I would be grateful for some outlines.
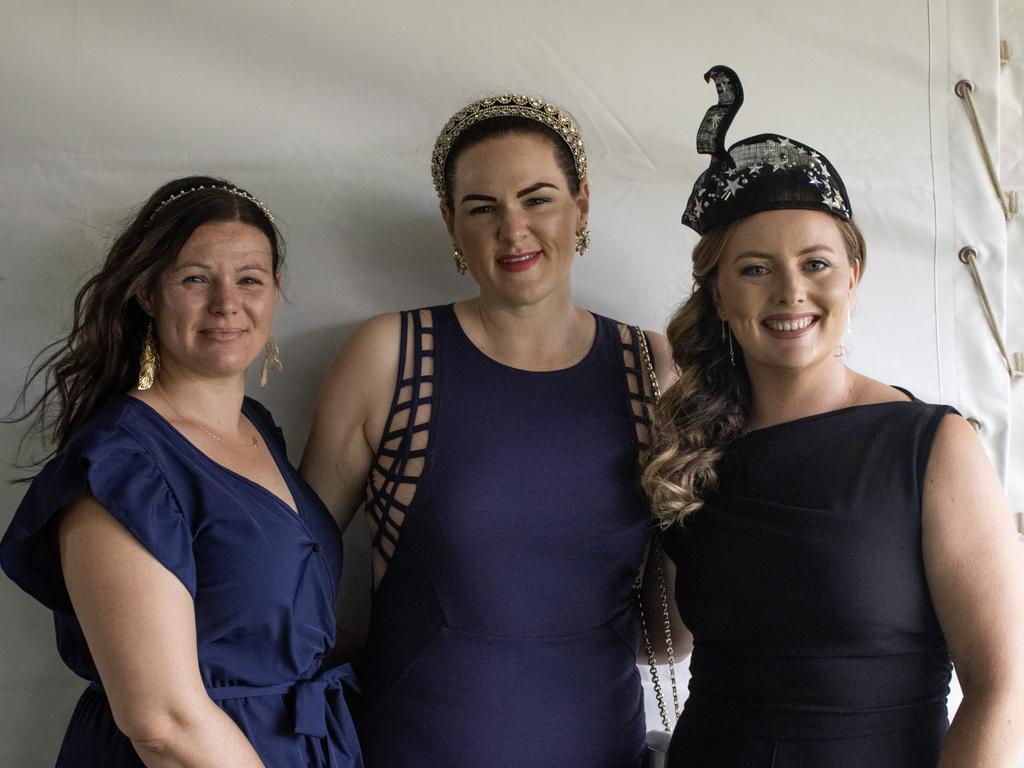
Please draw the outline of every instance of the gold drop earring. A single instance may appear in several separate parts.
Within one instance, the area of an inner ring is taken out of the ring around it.
[[[283,372],[283,365],[280,356],[280,348],[273,336],[268,336],[265,348],[265,354],[261,366],[259,382],[259,387],[266,387],[269,376],[269,370],[272,366],[279,372]]]
[[[145,392],[153,386],[160,364],[159,353],[154,340],[152,317],[150,318],[144,339],[140,356],[137,389]]]

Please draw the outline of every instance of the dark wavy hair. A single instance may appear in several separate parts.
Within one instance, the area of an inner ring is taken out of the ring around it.
[[[150,319],[138,300],[155,292],[159,278],[174,262],[181,248],[197,228],[209,222],[237,221],[254,226],[265,234],[271,246],[274,275],[280,275],[284,258],[283,239],[268,213],[241,189],[227,180],[206,176],[190,176],[169,181],[153,193],[133,215],[121,233],[116,236],[102,265],[85,283],[75,297],[70,333],[44,348],[33,359],[16,404],[6,422],[30,421],[23,440],[35,431],[54,449],[47,455],[18,466],[26,469],[38,466],[63,450],[71,437],[113,395],[125,392],[137,383],[140,354]],[[41,383],[43,390],[38,399],[31,400],[29,392]]]
[[[557,132],[539,121],[524,117],[515,116],[503,117],[499,116],[482,120],[465,129],[453,143],[446,159],[443,172],[446,192],[445,202],[451,210],[453,206],[454,170],[456,159],[467,149],[495,137],[511,135],[534,135],[546,139],[554,148],[557,163],[565,175],[570,193],[574,196],[579,195],[580,185],[572,152],[569,147]]]
[[[717,487],[717,464],[728,444],[743,433],[749,420],[752,396],[751,384],[741,349],[737,344],[734,351],[735,365],[730,359],[728,343],[722,340],[722,326],[712,298],[719,262],[740,219],[727,226],[710,230],[699,241],[693,251],[693,291],[669,321],[666,332],[679,373],[678,379],[664,394],[655,408],[651,450],[642,475],[642,485],[650,498],[656,522],[663,528],[683,523],[686,517],[703,506],[703,497]],[[850,263],[859,262],[862,275],[866,258],[866,243],[856,223],[833,216],[843,240]]]

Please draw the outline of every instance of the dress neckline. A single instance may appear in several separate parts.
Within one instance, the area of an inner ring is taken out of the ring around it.
[[[736,438],[737,441],[749,437],[764,434],[774,430],[803,425],[811,422],[848,414],[856,410],[897,405],[909,405],[920,401],[908,391],[899,387],[893,387],[909,396],[912,400],[896,400],[857,404],[806,416],[748,431]]]
[[[508,365],[497,360],[488,355],[475,344],[465,331],[454,308],[454,302],[443,307],[448,311],[458,337],[471,351],[474,355],[489,364],[503,370],[526,376],[541,376],[557,374],[569,374],[584,366],[596,355],[602,330],[599,316],[588,310],[584,310],[594,319],[595,327],[594,337],[588,350],[580,360],[564,368],[537,371],[524,369]]]
[[[142,407],[142,412],[186,446],[187,450],[199,456],[201,460],[220,471],[258,490],[271,499],[292,517],[305,523],[299,494],[282,463],[288,461],[280,455],[274,440],[267,435],[258,417],[254,417],[250,398],[244,397],[241,411],[264,441],[277,468],[295,503],[295,508],[291,507],[285,500],[264,486],[218,462],[201,450],[154,408],[143,400],[123,394],[123,398],[130,403],[134,403]]]

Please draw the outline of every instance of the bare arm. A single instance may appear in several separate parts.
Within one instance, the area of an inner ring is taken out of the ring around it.
[[[69,595],[106,692],[116,725],[129,738],[144,764],[152,768],[262,768],[263,763],[241,730],[207,695],[199,672],[193,600],[184,585],[145,549],[142,544],[93,498],[82,498],[69,506],[58,528],[61,563]]]
[[[663,393],[678,379],[678,371],[672,356],[671,347],[666,337],[662,334],[651,331],[644,331],[647,338],[661,392]]]
[[[644,619],[657,663],[662,664],[669,663],[668,644],[664,625],[666,609],[671,628],[672,658],[674,662],[681,662],[692,652],[693,642],[692,635],[679,614],[675,598],[676,567],[671,558],[662,550],[656,552],[652,545],[644,570],[642,595]],[[645,664],[649,662],[647,649],[642,643],[637,661]],[[659,577],[659,558],[654,555],[660,554],[661,573]],[[665,586],[662,594],[662,582]]]
[[[340,529],[344,531],[362,502],[364,487],[376,449],[382,436],[396,382],[400,341],[400,315],[390,314],[372,318],[359,327],[342,346],[324,380],[313,424],[299,470],[327,506]]]
[[[924,562],[930,592],[965,695],[943,743],[939,768],[1012,768],[1016,766],[1024,736],[1024,668],[1020,665],[1024,646],[1024,559],[1000,483],[973,429],[960,417],[946,416],[937,431],[925,479],[922,514]]]

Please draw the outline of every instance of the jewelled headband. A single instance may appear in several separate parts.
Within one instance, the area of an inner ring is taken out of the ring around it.
[[[475,101],[456,112],[445,125],[436,142],[432,155],[431,170],[435,189],[440,199],[447,199],[447,191],[444,176],[445,165],[452,147],[462,133],[471,126],[484,120],[497,117],[518,117],[536,121],[552,129],[567,145],[572,155],[578,180],[582,181],[586,176],[586,150],[576,122],[569,114],[555,105],[540,99],[514,94],[504,94],[488,97]]]
[[[190,194],[204,190],[217,190],[227,192],[252,203],[258,207],[273,225],[275,219],[264,203],[246,191],[231,185],[197,185],[171,195],[159,203],[150,217],[149,222],[166,206]]]
[[[762,134],[742,140],[725,149],[725,134],[743,102],[743,89],[737,74],[726,66],[715,66],[704,75],[705,81],[715,81],[719,102],[709,108],[698,130],[697,149],[699,153],[712,155],[709,168],[696,180],[681,221],[702,235],[713,228],[725,226],[741,218],[767,210],[794,209],[822,210],[847,221],[853,216],[846,189],[836,169],[829,160],[809,146],[777,134]]]

